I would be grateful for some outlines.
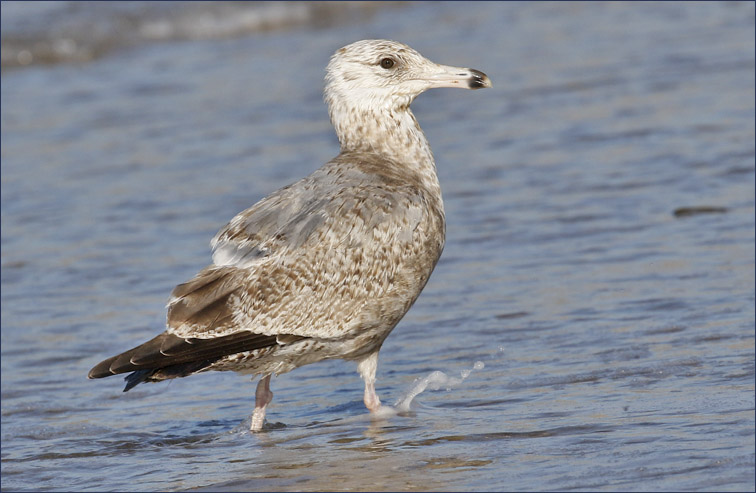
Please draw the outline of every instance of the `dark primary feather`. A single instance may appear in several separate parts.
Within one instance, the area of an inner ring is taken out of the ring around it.
[[[277,337],[258,334],[247,331],[242,331],[233,334],[209,339],[189,338],[182,338],[165,332],[145,343],[130,350],[105,360],[94,367],[89,374],[89,378],[102,378],[122,373],[159,370],[181,365],[205,362],[203,367],[224,356],[237,353],[278,345]]]

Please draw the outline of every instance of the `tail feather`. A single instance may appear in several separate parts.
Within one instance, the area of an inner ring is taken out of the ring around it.
[[[143,369],[135,371],[125,377],[126,385],[123,391],[124,393],[141,383],[148,382],[157,382],[169,379],[184,377],[197,372],[211,365],[216,360],[212,359],[210,360],[196,361],[194,362],[169,366],[161,368]]]
[[[123,392],[126,392],[137,385],[141,383],[150,381],[150,377],[158,370],[150,369],[142,370],[135,371],[125,377],[124,380],[127,382]]]

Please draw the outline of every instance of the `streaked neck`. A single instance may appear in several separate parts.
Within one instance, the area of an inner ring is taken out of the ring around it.
[[[429,189],[440,192],[433,155],[429,144],[423,132],[411,111],[408,101],[406,105],[389,108],[342,108],[334,105],[330,109],[331,120],[340,142],[342,152],[366,152],[379,154],[402,166],[413,170],[421,176],[422,180]]]

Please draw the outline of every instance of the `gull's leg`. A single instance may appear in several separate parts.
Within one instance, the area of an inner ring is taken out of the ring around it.
[[[375,413],[381,406],[380,400],[376,393],[374,388],[378,357],[378,351],[376,351],[369,355],[358,363],[358,371],[365,383],[364,402],[368,410]]]
[[[266,375],[259,382],[256,389],[256,395],[255,406],[251,422],[250,431],[255,432],[262,430],[267,406],[272,400],[273,394],[270,388],[270,375]]]

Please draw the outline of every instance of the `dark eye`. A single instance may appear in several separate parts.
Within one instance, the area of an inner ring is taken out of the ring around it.
[[[380,62],[380,66],[385,69],[389,69],[391,68],[395,65],[395,61],[393,59],[389,58],[383,58]]]

